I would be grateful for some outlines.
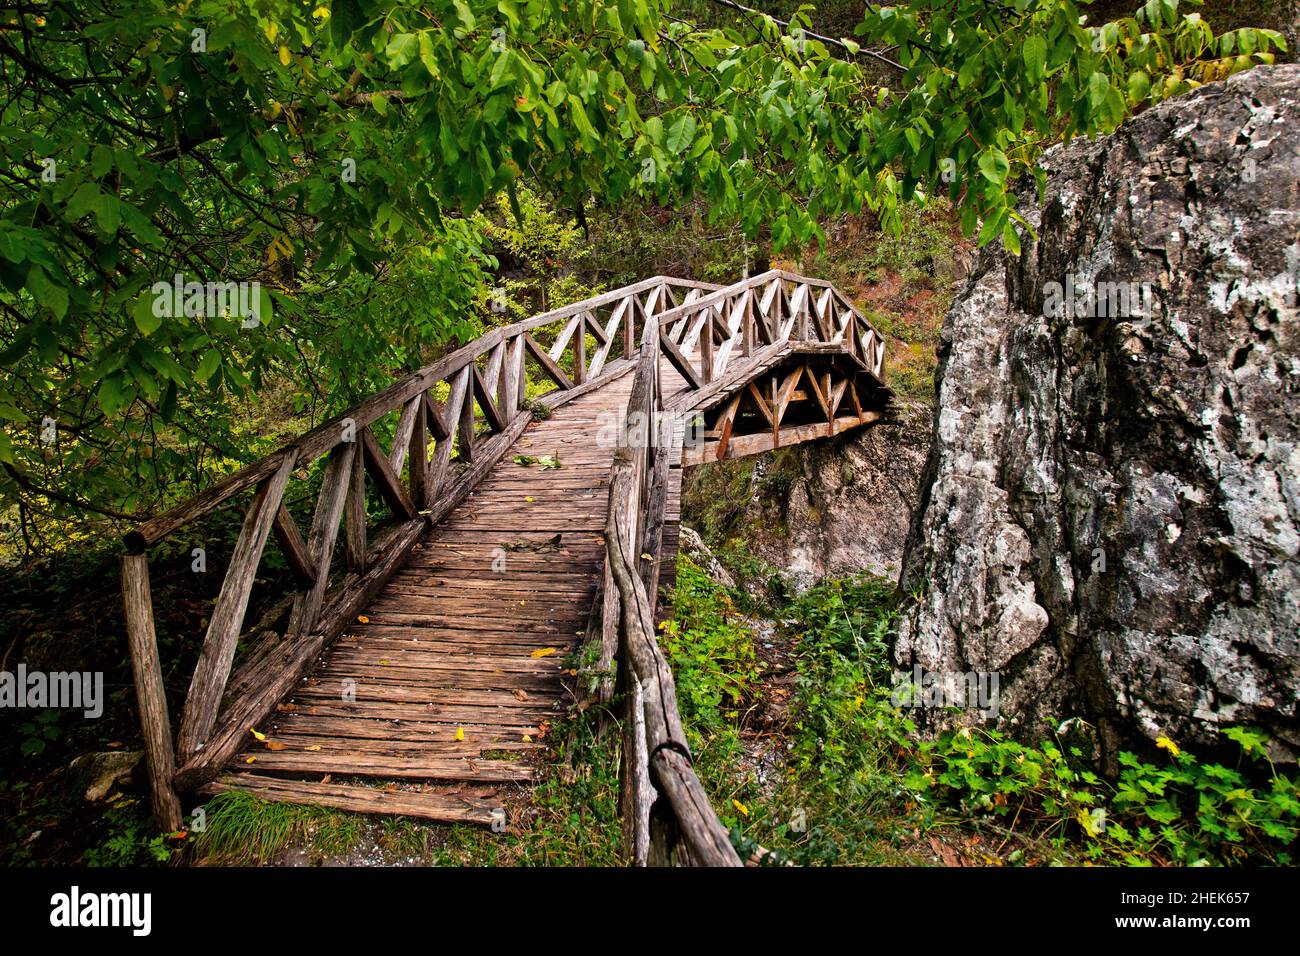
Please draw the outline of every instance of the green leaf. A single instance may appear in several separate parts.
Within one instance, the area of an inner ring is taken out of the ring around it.
[[[202,357],[195,371],[195,377],[198,382],[207,382],[221,365],[221,355],[214,349],[209,349]]]
[[[1010,167],[1009,160],[1001,150],[992,147],[982,152],[978,160],[978,166],[982,174],[991,182],[1000,186],[1004,184],[1007,178]]]
[[[692,114],[687,113],[677,119],[670,128],[664,144],[665,151],[673,155],[683,153],[694,137],[697,126],[696,120]]]
[[[52,282],[43,269],[37,267],[30,270],[27,277],[26,287],[40,305],[49,308],[60,320],[66,314],[69,302],[68,290]]]
[[[419,42],[416,36],[410,33],[400,33],[393,36],[385,49],[385,54],[392,68],[399,69],[410,63],[419,54]]]
[[[140,296],[133,305],[131,314],[136,326],[143,335],[149,336],[161,326],[163,320],[161,316],[156,316],[153,311],[154,299],[152,293],[145,293]]]
[[[1047,46],[1045,37],[1039,34],[1034,34],[1027,38],[1022,49],[1022,55],[1025,63],[1029,81],[1036,82],[1044,76],[1046,68]]]

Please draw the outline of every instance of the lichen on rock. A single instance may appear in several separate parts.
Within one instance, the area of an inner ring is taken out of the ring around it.
[[[1258,68],[1148,110],[1109,136],[1053,148],[1042,159],[1048,174],[1043,202],[1026,186],[1020,205],[1036,232],[1019,258],[987,246],[944,323],[934,441],[904,564],[902,588],[919,596],[902,622],[894,656],[899,667],[940,671],[997,670],[1001,680],[1001,723],[1034,736],[1055,718],[1076,714],[1096,723],[1108,756],[1122,744],[1161,735],[1213,746],[1222,727],[1244,723],[1270,732],[1278,758],[1294,760],[1300,747],[1300,345],[1297,333],[1297,284],[1300,273],[1300,66]],[[1141,292],[1127,304],[1115,289]]]

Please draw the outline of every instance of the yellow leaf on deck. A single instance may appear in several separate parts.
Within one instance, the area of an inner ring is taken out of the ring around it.
[[[321,745],[311,745],[313,746],[308,746],[304,748],[307,751],[312,751],[312,752],[321,750]]]
[[[521,739],[525,742],[532,742],[532,737],[528,734],[523,734]]]
[[[259,741],[266,741],[267,737],[263,734],[259,732],[254,728],[250,728],[250,733]]]
[[[250,764],[256,761],[257,758],[255,756],[251,756],[245,759],[245,763]]]
[[[368,616],[362,615],[357,616],[357,622],[364,624],[368,624],[369,620]]]
[[[454,739],[457,741],[463,741],[465,738],[463,727],[458,727]]]
[[[539,647],[537,650],[533,651],[532,657],[549,657],[556,652],[554,647]]]
[[[526,701],[528,697],[527,693],[521,689],[513,689],[511,692],[514,697],[520,701]]]
[[[534,502],[535,499],[531,496],[525,496],[524,501],[530,503]]]
[[[265,744],[266,749],[272,751],[282,751],[287,749],[288,745],[277,741],[267,741]]]

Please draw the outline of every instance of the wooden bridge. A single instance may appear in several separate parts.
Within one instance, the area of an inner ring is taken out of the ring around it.
[[[673,577],[682,468],[837,434],[880,419],[891,394],[883,383],[884,341],[845,296],[828,284],[777,270],[725,287],[661,276],[491,331],[129,533],[122,568],[124,604],[155,815],[166,831],[182,827],[180,793],[253,792],[267,799],[497,826],[504,822],[500,790],[532,781],[553,727],[579,700],[612,705],[618,715],[623,754],[621,807],[629,862],[735,865],[740,862],[695,773],[676,702],[673,677],[654,637],[658,587]],[[174,735],[155,636],[147,563],[148,548],[220,507],[244,502],[244,514]],[[272,537],[293,575],[288,591],[250,627],[245,622],[265,548]],[[285,502],[303,497],[315,503],[305,535]]]

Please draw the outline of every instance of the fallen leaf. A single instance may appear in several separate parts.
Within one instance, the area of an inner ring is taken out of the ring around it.
[[[312,745],[304,748],[307,752],[308,751],[314,752],[322,750],[320,745]]]
[[[251,733],[257,741],[265,742],[267,739],[266,735],[259,732],[254,728],[249,728]]]
[[[272,751],[282,751],[288,749],[288,745],[277,741],[267,741],[265,744],[266,749]]]
[[[528,697],[527,693],[520,689],[513,689],[511,692],[514,697],[520,701],[526,701]]]
[[[458,726],[454,739],[457,741],[463,741],[465,738],[463,727]]]
[[[365,624],[369,623],[369,618],[364,615],[359,615],[356,620],[360,623]]]
[[[733,806],[743,815],[747,817],[749,816],[749,810],[746,805],[733,798],[732,802]]]
[[[245,763],[250,764],[256,761],[257,758],[255,756],[251,756],[245,759]]]
[[[531,654],[532,658],[536,659],[548,656],[557,653],[557,649],[553,647],[535,649]]]
[[[526,733],[522,735],[523,742],[532,742],[532,736]]]

